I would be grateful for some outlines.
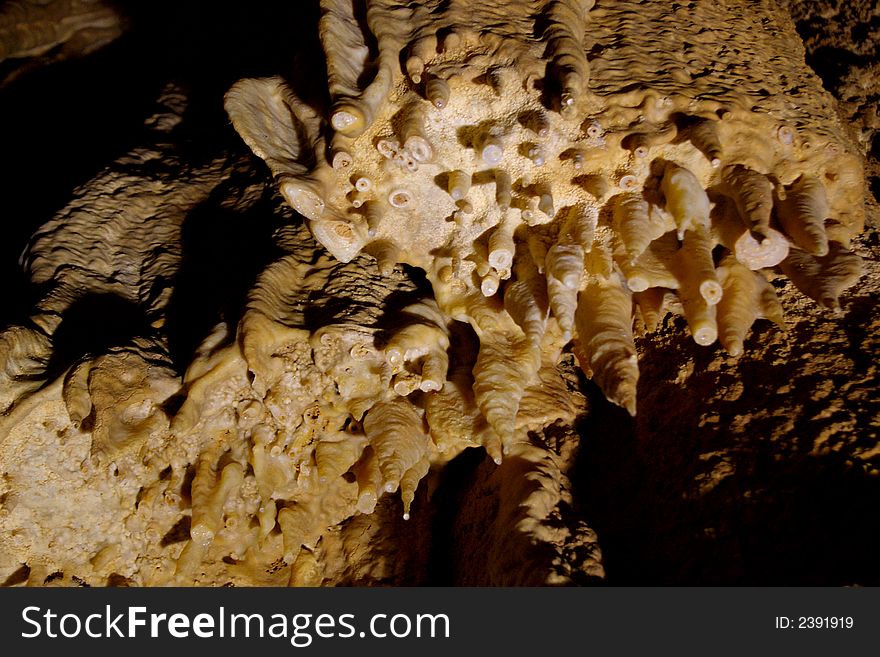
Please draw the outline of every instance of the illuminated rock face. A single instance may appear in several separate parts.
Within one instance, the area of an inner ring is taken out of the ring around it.
[[[833,103],[806,68],[791,22],[767,2],[698,3],[557,1],[415,3],[325,0],[319,27],[327,61],[328,109],[310,106],[280,78],[243,79],[228,92],[225,106],[239,135],[270,167],[282,197],[298,213],[273,235],[279,256],[256,276],[237,327],[223,322],[200,344],[182,380],[173,370],[163,326],[174,294],[167,282],[180,270],[183,217],[205,201],[232,208],[252,207],[264,194],[260,185],[223,186],[242,165],[232,157],[189,168],[164,141],[184,110],[174,89],[165,94],[166,110],[155,117],[156,145],[127,155],[34,236],[23,260],[33,281],[48,286],[29,323],[0,334],[1,463],[33,463],[30,469],[10,470],[3,480],[4,573],[27,562],[30,581],[39,584],[57,570],[100,584],[117,577],[138,584],[268,584],[401,583],[427,566],[400,562],[400,540],[429,540],[433,499],[446,466],[469,447],[482,448],[499,465],[474,485],[492,504],[460,503],[481,528],[463,527],[475,555],[459,571],[461,584],[532,584],[580,582],[604,576],[596,534],[575,514],[568,476],[578,441],[573,421],[587,409],[572,368],[574,357],[610,401],[635,414],[639,368],[633,325],[650,334],[670,311],[683,314],[695,342],[738,356],[756,319],[784,320],[772,281],[779,269],[805,294],[831,309],[860,273],[860,260],[848,247],[864,224],[862,162],[834,117]],[[52,384],[50,365],[59,318],[85,293],[118,295],[142,311],[145,328],[137,338],[77,361]],[[168,166],[170,184],[155,184],[151,166]]]
[[[858,279],[861,260],[849,251],[850,239],[862,229],[864,185],[860,159],[835,119],[831,100],[800,62],[802,51],[788,21],[768,3],[694,3],[689,6],[581,1],[450,3],[350,2],[322,2],[321,37],[326,55],[331,109],[319,115],[279,79],[243,80],[227,94],[227,109],[239,134],[271,167],[286,201],[307,219],[314,237],[344,263],[363,253],[371,255],[382,272],[401,262],[425,270],[442,316],[470,324],[481,340],[472,391],[495,440],[512,450],[519,399],[545,362],[552,364],[572,336],[583,367],[611,400],[635,414],[638,371],[631,327],[635,306],[650,330],[670,307],[684,313],[696,343],[709,346],[719,339],[731,355],[739,355],[751,324],[759,317],[782,323],[782,310],[765,273],[778,265],[805,294],[835,310],[840,292]],[[442,386],[446,365],[432,355],[414,375],[428,394]],[[411,337],[419,357],[445,342],[426,334]]]

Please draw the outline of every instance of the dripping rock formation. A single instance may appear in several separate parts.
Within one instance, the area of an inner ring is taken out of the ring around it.
[[[854,43],[849,74],[820,66],[822,47],[847,52],[848,39],[811,28],[820,12],[844,12],[854,35],[876,29],[876,13],[807,2],[554,0],[480,1],[325,0],[231,10],[202,26],[197,11],[168,2],[143,11],[99,2],[9,2],[0,16],[0,55],[11,62],[0,87],[2,122],[30,137],[10,135],[9,156],[30,165],[4,182],[12,241],[0,261],[13,290],[0,330],[0,581],[10,585],[252,585],[878,584],[880,455],[877,364],[880,241],[877,234],[876,53]],[[60,87],[80,108],[59,122],[46,109]]]

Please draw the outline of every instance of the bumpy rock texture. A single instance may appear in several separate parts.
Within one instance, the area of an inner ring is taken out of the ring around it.
[[[623,3],[574,0],[486,3],[323,0],[308,6],[326,58],[326,75],[303,42],[298,70],[312,80],[246,76],[228,91],[225,105],[236,131],[270,171],[243,152],[231,131],[204,129],[218,118],[200,107],[197,83],[166,84],[132,147],[82,185],[31,237],[21,259],[35,301],[0,334],[1,581],[36,584],[521,584],[611,582],[722,583],[874,583],[878,502],[876,236],[861,165],[867,137],[838,121],[836,103],[802,62],[804,50],[789,18],[770,2]],[[272,74],[263,64],[232,73]]]

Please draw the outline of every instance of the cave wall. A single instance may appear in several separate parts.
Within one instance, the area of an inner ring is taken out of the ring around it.
[[[4,125],[22,127],[10,133],[10,156],[23,164],[4,182],[9,234],[1,264],[14,292],[3,310],[5,347],[31,349],[31,372],[5,372],[0,444],[3,556],[0,578],[8,584],[396,584],[874,584],[879,576],[874,556],[880,547],[877,430],[878,242],[876,202],[868,195],[864,230],[851,246],[864,263],[859,282],[841,295],[839,313],[818,306],[780,275],[769,280],[785,309],[784,327],[755,323],[740,357],[694,343],[684,318],[669,314],[652,334],[643,331],[634,339],[640,362],[637,416],[611,404],[567,351],[558,362],[558,383],[568,395],[558,421],[525,432],[528,448],[498,466],[473,439],[459,456],[431,469],[413,495],[411,520],[402,520],[401,499],[385,495],[371,512],[323,519],[331,528],[297,554],[275,528],[252,559],[236,549],[236,539],[219,535],[206,562],[181,569],[182,551],[194,543],[193,479],[214,438],[182,439],[182,426],[198,390],[210,413],[246,416],[254,372],[240,363],[222,372],[217,367],[238,343],[235,328],[253,309],[277,265],[309,251],[308,267],[333,273],[308,279],[309,315],[268,314],[296,332],[344,323],[350,308],[335,308],[329,282],[352,276],[356,286],[380,286],[365,264],[335,265],[324,256],[277,190],[268,169],[244,147],[222,111],[221,95],[239,79],[294,69],[298,93],[325,103],[321,84],[315,84],[322,57],[312,30],[319,13],[311,4],[299,43],[286,32],[302,18],[267,3],[212,16],[168,4],[151,12],[124,11],[126,35],[98,52],[54,58],[15,77],[1,90]],[[869,48],[877,17],[866,4],[787,3],[825,87],[836,94],[850,139],[867,155],[868,186],[876,191],[876,53]],[[369,299],[359,306],[375,324],[424,297],[424,280],[404,268],[391,309],[373,316]],[[259,494],[253,491],[226,504],[222,531],[248,533]],[[120,422],[151,428],[144,442],[114,428]],[[215,487],[223,488],[222,456],[206,466]],[[243,466],[227,475],[248,477],[255,464],[228,447]],[[281,337],[254,330],[256,348]],[[67,99],[68,113],[53,112],[59,96]],[[230,429],[218,419],[215,434]]]

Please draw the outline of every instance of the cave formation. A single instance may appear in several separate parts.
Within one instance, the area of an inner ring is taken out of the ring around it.
[[[0,11],[0,110],[16,170],[4,181],[9,239],[1,260],[11,290],[0,336],[0,580],[9,585],[255,585],[870,584],[878,581],[877,303],[876,57],[858,43],[871,41],[871,13],[817,3],[546,0],[503,2],[324,0],[284,8],[268,2],[213,15],[160,3],[148,10],[100,1],[8,2]],[[810,38],[811,21],[830,10],[866,30],[837,70],[816,65],[825,40]]]

